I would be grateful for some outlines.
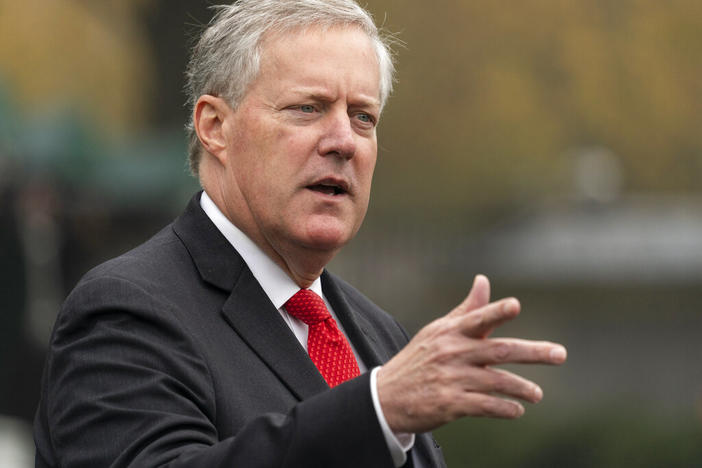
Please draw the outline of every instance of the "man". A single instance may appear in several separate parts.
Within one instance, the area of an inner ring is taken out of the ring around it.
[[[515,298],[490,303],[488,279],[479,276],[466,300],[446,316],[426,326],[410,343],[398,323],[350,286],[323,268],[356,233],[366,213],[377,149],[375,129],[393,80],[390,54],[368,15],[351,0],[242,0],[219,11],[193,52],[189,72],[192,107],[191,164],[205,190],[193,199],[183,215],[142,246],[89,272],[81,281],[63,306],[54,329],[35,426],[38,466],[96,467],[107,466],[231,467],[444,467],[440,451],[427,431],[465,415],[517,418],[525,410],[514,398],[536,402],[542,391],[534,384],[490,365],[514,362],[558,364],[565,360],[565,349],[553,343],[487,338],[493,329],[520,312]]]

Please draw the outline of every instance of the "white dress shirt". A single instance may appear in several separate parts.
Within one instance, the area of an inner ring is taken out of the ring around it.
[[[232,223],[219,209],[204,190],[200,202],[201,206],[205,213],[241,256],[264,291],[305,350],[307,349],[308,325],[287,313],[283,306],[300,288],[288,275],[245,234]],[[380,368],[376,367],[371,372],[371,393],[374,406],[382,431],[396,467],[403,465],[407,458],[407,452],[414,444],[414,434],[393,433],[386,421],[379,400],[377,392],[377,373]],[[323,294],[320,278],[317,278],[308,289],[312,290],[322,298],[340,330],[346,337],[350,344],[357,361],[361,373],[365,372],[367,368],[358,355],[353,345],[346,334],[333,309]]]

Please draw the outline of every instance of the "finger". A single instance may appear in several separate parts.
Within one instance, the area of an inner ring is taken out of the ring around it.
[[[518,402],[494,396],[481,393],[466,393],[464,397],[461,401],[461,408],[462,416],[484,417],[488,417],[506,419],[516,419],[524,414],[524,407]]]
[[[464,391],[489,394],[497,394],[508,397],[516,398],[533,403],[539,402],[543,397],[543,391],[537,384],[509,371],[487,367],[482,368],[473,368],[466,377],[463,387]]]
[[[542,364],[558,365],[564,363],[567,357],[567,351],[562,345],[546,341],[536,341],[507,338],[483,339],[466,357],[473,365],[495,365],[513,363]]]
[[[486,305],[465,315],[461,320],[459,324],[459,328],[464,335],[475,338],[485,338],[496,328],[508,321],[513,319],[519,314],[521,307],[519,301],[514,298],[507,298]]]
[[[454,316],[461,315],[488,304],[490,300],[490,284],[488,278],[485,276],[480,274],[475,277],[471,290],[468,295],[461,304],[460,304],[449,313],[448,316]]]

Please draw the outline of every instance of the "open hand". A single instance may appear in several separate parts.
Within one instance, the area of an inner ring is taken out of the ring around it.
[[[543,364],[562,364],[566,359],[566,349],[562,346],[551,342],[524,340],[512,338],[488,338],[495,328],[516,317],[520,311],[520,303],[512,297],[490,303],[490,286],[487,277],[478,274],[467,298],[451,312],[427,325],[394,357],[379,370],[377,383],[379,400],[389,427],[396,432],[418,433],[429,431],[446,423],[465,416],[483,416],[499,418],[516,418],[524,414],[524,407],[516,399],[534,403],[541,400],[543,393],[538,385],[515,374],[491,366],[510,363]]]

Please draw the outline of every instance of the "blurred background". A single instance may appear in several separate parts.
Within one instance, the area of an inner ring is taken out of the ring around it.
[[[563,342],[570,351],[565,367],[515,369],[543,386],[546,398],[518,421],[462,420],[436,432],[450,466],[511,467],[702,467],[702,32],[702,3],[697,0],[443,1],[368,0],[368,9],[406,44],[397,49],[399,81],[379,128],[380,150],[369,214],[356,240],[329,266],[397,317],[412,332],[450,309],[465,297],[476,272],[491,277],[494,297],[516,295],[523,303],[522,315],[497,334]],[[46,345],[57,310],[66,294],[89,268],[140,243],[178,215],[198,186],[185,167],[183,72],[191,40],[212,15],[206,0],[0,0],[0,463],[4,467],[34,466],[31,428]]]

